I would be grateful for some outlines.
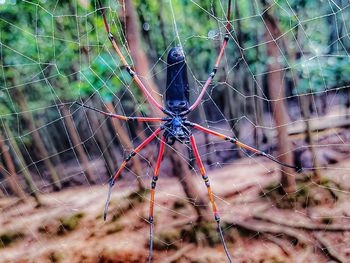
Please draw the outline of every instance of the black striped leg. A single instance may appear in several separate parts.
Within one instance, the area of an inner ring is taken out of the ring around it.
[[[92,110],[105,116],[108,117],[114,118],[126,121],[133,120],[140,122],[159,122],[166,121],[169,119],[165,118],[161,118],[141,117],[129,117],[121,115],[114,114],[109,112],[106,112],[102,110],[96,108],[79,102],[77,102],[75,103],[87,109]]]
[[[221,48],[215,63],[213,70],[209,75],[209,76],[202,89],[202,90],[194,103],[190,107],[187,111],[183,112],[184,115],[192,111],[198,106],[207,90],[209,86],[213,80],[217,72],[220,62],[222,58],[228,42],[229,41],[229,37],[231,25],[230,26],[231,8],[231,0],[229,0],[228,3],[227,11],[226,30],[223,44]]]
[[[110,30],[106,17],[105,13],[101,0],[98,0],[98,2],[103,19],[105,27],[109,40],[110,40],[113,47],[122,63],[125,67],[130,76],[131,76],[137,85],[150,102],[152,104],[160,110],[164,112],[168,112],[161,104],[156,101],[137,75],[132,69],[131,67],[126,60],[118,46],[114,37]]]
[[[149,213],[150,232],[149,249],[149,256],[148,261],[149,263],[152,261],[153,241],[153,220],[154,202],[156,183],[157,183],[159,171],[163,156],[166,139],[164,136],[163,137],[160,144],[158,156],[155,169],[154,175],[152,179],[151,188],[151,195]]]
[[[110,199],[112,187],[113,187],[117,178],[118,178],[128,162],[143,148],[148,144],[162,131],[163,127],[164,126],[160,127],[156,130],[144,141],[136,148],[131,152],[121,165],[119,169],[116,173],[109,181],[109,188],[107,197],[105,205],[104,214],[104,220],[106,221]]]
[[[201,131],[215,136],[243,148],[253,153],[267,158],[283,166],[295,169],[300,172],[303,169],[300,167],[294,166],[280,161],[275,157],[271,155],[259,150],[245,144],[241,142],[236,139],[214,131],[206,128],[195,123],[187,122],[188,125],[196,129]]]
[[[216,206],[212,192],[209,180],[209,178],[206,174],[206,172],[200,157],[196,144],[195,139],[193,135],[191,135],[190,140],[193,151],[203,179],[207,188],[208,193],[209,197],[212,207],[214,215],[215,220],[217,223],[218,231],[220,235],[221,241],[223,245],[225,252],[229,262],[232,263],[232,259],[228,251],[228,250],[224,237],[220,221],[220,218],[219,213]]]

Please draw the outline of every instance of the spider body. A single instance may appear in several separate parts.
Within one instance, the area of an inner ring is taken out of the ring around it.
[[[219,211],[216,206],[210,183],[200,156],[192,130],[194,129],[217,137],[224,141],[229,142],[247,150],[257,155],[263,156],[275,162],[288,167],[295,168],[294,166],[280,162],[279,160],[272,156],[259,150],[249,146],[233,138],[197,124],[187,121],[187,116],[198,106],[215,76],[229,39],[230,33],[230,22],[231,0],[228,0],[228,6],[224,40],[213,69],[194,103],[190,106],[189,97],[189,85],[187,75],[187,67],[183,51],[180,46],[170,49],[167,59],[167,81],[165,95],[165,108],[156,100],[155,100],[138,76],[127,62],[118,46],[114,37],[110,30],[101,0],[98,0],[99,7],[104,21],[106,31],[114,49],[127,71],[151,104],[168,116],[166,117],[130,117],[114,114],[77,102],[80,105],[100,113],[108,117],[123,120],[135,120],[141,122],[154,122],[163,123],[155,131],[129,154],[113,177],[109,179],[109,189],[105,205],[104,218],[106,220],[111,191],[116,181],[129,161],[154,139],[158,138],[160,142],[159,151],[151,184],[151,194],[149,212],[150,235],[149,244],[149,255],[148,262],[152,261],[153,237],[153,216],[155,200],[155,191],[165,146],[174,144],[177,141],[181,143],[186,143],[192,150],[201,175],[207,189],[210,203],[212,207],[214,218],[216,222],[220,236],[228,261],[232,262],[229,252],[224,239],[223,232],[220,221]]]
[[[185,122],[187,119],[186,115],[180,114],[189,110],[189,86],[187,74],[187,67],[183,51],[181,47],[172,47],[168,53],[167,62],[167,75],[166,98],[167,115],[170,116],[168,120],[164,125],[166,129],[164,133],[167,144],[172,145],[177,141],[184,143],[188,143],[191,134],[190,130],[186,127]]]

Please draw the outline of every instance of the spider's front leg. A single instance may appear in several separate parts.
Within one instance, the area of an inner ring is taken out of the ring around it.
[[[131,67],[126,60],[118,46],[115,39],[113,34],[111,33],[109,25],[106,18],[105,9],[102,4],[101,0],[98,0],[98,4],[100,8],[100,10],[108,37],[113,47],[122,63],[125,67],[129,75],[132,77],[136,84],[140,89],[152,105],[153,105],[161,111],[165,113],[169,113],[151,94],[142,82],[136,73]]]
[[[105,205],[104,214],[104,220],[106,220],[107,216],[111,193],[112,188],[114,185],[117,178],[118,178],[128,162],[143,148],[153,140],[164,128],[164,126],[162,126],[157,129],[144,141],[128,155],[126,159],[124,160],[119,169],[114,176],[110,178],[109,183],[109,189]]]
[[[145,117],[131,117],[120,115],[115,114],[101,110],[96,108],[79,102],[74,102],[77,104],[87,109],[92,110],[103,115],[108,117],[122,120],[126,121],[130,120],[134,120],[140,122],[158,122],[167,121],[168,119],[169,118],[165,118],[157,117],[159,118]]]
[[[212,207],[214,215],[215,221],[216,221],[222,244],[223,244],[226,255],[230,263],[232,262],[232,259],[228,251],[228,250],[223,234],[222,228],[221,226],[219,213],[216,206],[213,195],[209,180],[209,178],[206,174],[206,172],[199,154],[196,144],[195,139],[193,135],[190,136],[190,141],[195,157],[203,179],[207,188],[208,193],[209,197]]]

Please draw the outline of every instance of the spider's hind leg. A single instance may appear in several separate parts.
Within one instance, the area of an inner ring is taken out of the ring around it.
[[[198,165],[203,179],[207,188],[208,193],[209,197],[212,207],[214,215],[215,220],[217,224],[218,231],[220,235],[221,241],[223,245],[227,258],[230,263],[232,263],[232,259],[228,251],[228,249],[224,238],[223,231],[221,225],[219,213],[216,206],[212,192],[209,180],[209,178],[206,174],[206,172],[202,162],[196,145],[194,136],[192,135],[191,134],[190,141],[191,145]]]
[[[163,137],[160,144],[158,156],[154,173],[154,176],[152,177],[151,190],[150,208],[149,213],[150,232],[149,249],[149,255],[148,262],[150,263],[152,260],[153,240],[153,222],[154,200],[156,184],[158,179],[159,171],[161,163],[163,157],[164,149],[166,141],[166,137],[164,135]]]
[[[122,172],[128,162],[143,148],[148,144],[163,130],[164,126],[161,126],[156,130],[134,150],[130,153],[121,165],[120,167],[114,176],[110,178],[109,183],[109,188],[107,197],[105,205],[104,216],[104,220],[106,220],[107,216],[108,208],[110,200],[112,187],[114,186],[115,182]]]

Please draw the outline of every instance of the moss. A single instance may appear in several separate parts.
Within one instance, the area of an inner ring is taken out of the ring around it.
[[[25,236],[23,232],[19,231],[9,231],[11,232],[7,232],[0,234],[0,248],[3,248],[8,246],[19,239],[23,238]]]
[[[75,230],[76,228],[79,224],[80,220],[85,216],[85,214],[81,212],[80,212],[66,218],[61,218],[60,221],[60,226],[58,227],[57,234],[61,235],[62,234]]]
[[[326,187],[330,185],[331,181],[327,178],[325,177],[321,177],[320,180],[319,184],[323,186],[327,186]]]
[[[311,181],[306,181],[305,179],[302,181],[297,181],[297,192],[285,194],[281,185],[269,186],[264,189],[260,194],[261,197],[268,198],[275,203],[277,208],[284,209],[297,209],[309,207],[314,207],[323,204],[327,203],[327,204],[336,202],[338,198],[332,189],[332,187],[336,187],[329,181],[327,179],[323,180],[321,185],[325,187],[320,187],[320,185],[315,183]]]
[[[133,192],[126,198],[132,201],[137,201],[135,202],[142,203],[144,200],[144,196],[148,194],[149,190],[147,189],[142,189],[135,192]]]
[[[324,217],[326,218],[322,218],[322,223],[328,225],[333,223],[333,219],[328,217]]]
[[[285,261],[277,258],[278,257],[273,256],[275,257],[270,258],[272,259],[266,260],[262,260],[259,262],[264,263],[285,263]]]
[[[156,236],[155,237],[153,241],[153,248],[156,250],[162,250],[173,249],[177,248],[176,243],[180,238],[180,231],[179,231],[175,229],[171,229],[160,233]]]
[[[100,220],[103,219],[103,213],[99,213],[95,218],[96,220]]]
[[[114,223],[116,221],[125,214],[125,213],[133,208],[133,203],[128,201],[123,201],[123,202],[118,205],[118,206],[113,208],[110,212],[109,214],[113,215],[110,221],[112,223]]]
[[[183,239],[188,241],[188,242],[197,244],[200,243],[205,243],[209,245],[210,246],[214,246],[217,244],[221,243],[220,237],[217,228],[216,223],[215,225],[209,222],[202,222],[195,226],[188,226],[184,228],[181,232],[181,235]],[[222,226],[223,229],[225,229],[225,226]]]
[[[63,255],[60,253],[56,251],[54,251],[50,253],[48,257],[51,262],[55,263],[59,262],[63,260]]]
[[[182,208],[186,207],[186,202],[182,200],[177,200],[173,205],[173,209],[176,210],[182,209]]]
[[[315,205],[315,203],[310,192],[310,187],[312,187],[310,183],[302,181],[297,183],[297,191],[293,193],[286,194],[282,188],[281,184],[273,184],[265,188],[260,194],[261,197],[268,198],[275,202],[276,206],[281,209],[287,209],[302,208],[309,207]]]
[[[119,232],[120,232],[126,227],[122,224],[116,223],[108,229],[106,233],[107,235],[112,234]]]
[[[242,237],[246,237],[251,239],[253,238],[257,238],[259,237],[259,233],[250,229],[239,226],[240,227],[237,227],[238,234]]]

